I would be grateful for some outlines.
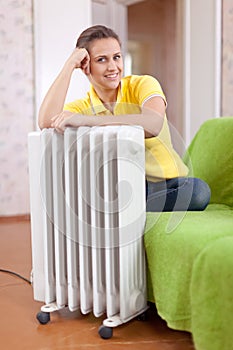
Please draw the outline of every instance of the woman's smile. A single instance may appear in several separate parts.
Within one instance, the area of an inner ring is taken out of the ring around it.
[[[119,75],[118,73],[113,73],[115,74],[112,73],[110,74],[105,75],[105,77],[109,79],[113,79],[113,80],[117,78]]]

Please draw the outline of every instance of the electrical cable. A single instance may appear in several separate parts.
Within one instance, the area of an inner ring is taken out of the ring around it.
[[[31,285],[32,284],[30,280],[19,274],[15,272],[8,270],[4,269],[0,269],[0,272],[7,273],[17,277],[20,278],[26,282]]]

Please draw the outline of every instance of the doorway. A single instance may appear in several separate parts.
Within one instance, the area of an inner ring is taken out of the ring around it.
[[[177,22],[177,0],[145,0],[128,6],[127,16],[128,18],[128,51],[131,58],[132,74],[148,74],[154,76],[160,83],[164,92],[168,102],[167,113],[167,117],[169,121],[177,130],[182,135],[182,119],[177,115],[178,105],[178,69],[177,65],[178,47]]]

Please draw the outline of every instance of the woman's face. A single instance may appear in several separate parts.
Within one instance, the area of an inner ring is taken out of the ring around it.
[[[123,72],[123,61],[121,52],[121,48],[117,40],[113,38],[105,38],[101,39],[97,39],[91,43],[89,48],[90,62],[90,72],[89,79],[95,89],[113,90],[118,88]]]

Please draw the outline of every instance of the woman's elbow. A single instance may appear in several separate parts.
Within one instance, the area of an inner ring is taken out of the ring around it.
[[[49,128],[48,122],[47,124],[46,122],[42,120],[38,120],[38,125],[41,130],[45,128]]]
[[[46,118],[46,116],[42,115],[44,114],[39,113],[38,120],[38,125],[40,129],[49,128],[51,128],[51,122],[50,118]]]

